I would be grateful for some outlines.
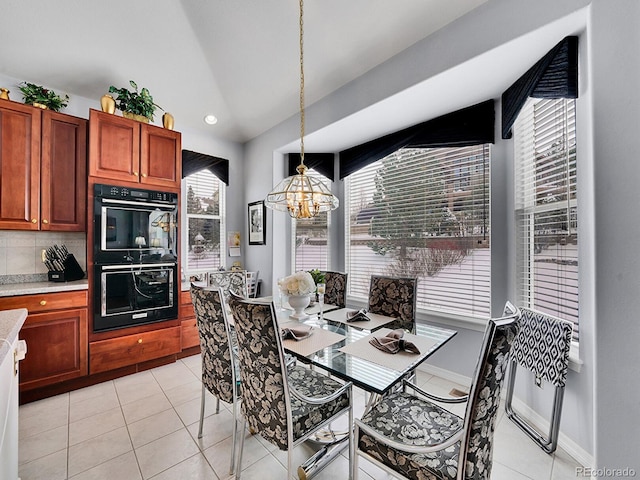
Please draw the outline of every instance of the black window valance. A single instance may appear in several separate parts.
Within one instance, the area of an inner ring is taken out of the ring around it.
[[[309,169],[313,169],[320,173],[332,181],[334,180],[334,165],[335,153],[305,153],[305,158],[304,163]],[[296,168],[300,163],[300,153],[288,153],[288,176],[297,174]]]
[[[511,138],[512,134],[511,129],[521,109],[529,97],[540,98],[578,98],[578,36],[568,36],[561,41],[502,94],[502,139]]]
[[[182,150],[182,178],[204,169],[208,170],[216,176],[227,185],[229,185],[229,160],[188,150]]]
[[[495,142],[495,121],[494,100],[489,100],[479,104],[459,110],[368,142],[340,152],[340,179],[347,176],[403,147],[428,148],[468,146]]]

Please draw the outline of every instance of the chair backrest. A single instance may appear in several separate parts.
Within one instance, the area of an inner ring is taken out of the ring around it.
[[[192,284],[190,292],[198,327],[202,361],[202,382],[209,391],[224,402],[233,403],[233,395],[236,382],[234,365],[232,360],[230,327],[223,304],[222,289],[208,290]]]
[[[388,325],[388,328],[402,328],[413,331],[415,318],[417,290],[417,278],[400,278],[380,276],[371,276],[368,305],[369,312],[390,316],[398,317],[398,320]]]
[[[512,358],[516,360],[518,364],[534,373],[536,380],[543,379],[557,387],[564,387],[567,377],[573,325],[571,322],[534,310],[526,308],[521,308],[522,315],[521,326],[515,341],[511,354]]]
[[[258,281],[259,271],[247,271],[246,274],[247,293],[249,298],[256,298]]]
[[[521,314],[519,310],[508,303],[505,309],[505,316],[495,319],[490,319],[485,330],[483,342],[473,378],[466,409],[464,426],[465,434],[461,444],[458,465],[462,470],[457,478],[472,479],[491,479],[493,436],[500,399],[500,391],[506,372],[510,350],[518,331]]]
[[[325,291],[324,302],[327,304],[335,305],[340,308],[346,308],[346,301],[347,273],[328,271],[324,272],[325,278]]]
[[[217,271],[208,273],[208,284],[210,287],[219,288],[223,290],[225,301],[228,302],[230,293],[238,295],[242,297],[247,297],[247,278],[246,273],[243,269],[242,271]]]
[[[288,430],[291,420],[291,410],[282,342],[273,303],[261,303],[232,296],[229,301],[233,314],[238,344],[240,373],[242,385],[242,411],[251,430],[258,432],[267,440],[282,450],[288,449],[291,436]]]

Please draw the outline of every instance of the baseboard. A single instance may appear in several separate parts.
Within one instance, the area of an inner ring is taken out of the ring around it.
[[[467,391],[471,383],[471,378],[463,375],[428,364],[422,363],[418,368],[419,371],[429,374],[437,376],[458,384],[466,387]]]
[[[560,431],[558,438],[558,446],[562,449],[580,464],[586,467],[594,468],[595,462],[594,457],[571,439]],[[512,406],[522,418],[526,420],[542,432],[548,432],[550,426],[548,421],[533,410],[523,402],[514,396],[512,402]],[[423,364],[417,368],[419,371],[437,376],[458,384],[467,386],[471,384],[471,378],[442,368],[427,364]],[[507,388],[503,388],[501,394],[502,399],[504,400]]]
[[[569,437],[564,434],[560,431],[558,437],[558,445],[582,466],[594,468],[595,462],[595,458]],[[512,402],[512,406],[519,416],[524,419],[541,432],[548,432],[550,427],[549,421],[533,410],[521,400],[514,395]]]

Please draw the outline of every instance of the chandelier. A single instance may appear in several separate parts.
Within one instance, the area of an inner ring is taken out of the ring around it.
[[[296,169],[297,174],[284,179],[267,195],[265,203],[266,207],[276,210],[288,212],[292,218],[300,219],[315,217],[318,213],[338,209],[339,199],[333,195],[328,187],[318,178],[307,175],[307,168],[304,164],[304,144],[305,126],[304,93],[303,14],[303,0],[300,0],[299,33],[300,57],[300,162]]]

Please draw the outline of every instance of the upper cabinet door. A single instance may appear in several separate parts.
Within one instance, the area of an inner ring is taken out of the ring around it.
[[[42,188],[41,213],[41,230],[64,231],[85,231],[87,214],[86,208],[87,202],[87,120],[47,110],[42,113],[42,157],[41,184]]]
[[[92,110],[90,114],[89,157],[89,175],[103,179],[128,182],[139,182],[140,170],[140,123],[123,117]]]
[[[173,188],[179,188],[181,177],[181,133],[149,125],[141,124],[141,175],[140,180],[143,184]]]
[[[0,100],[0,229],[39,230],[40,185],[40,146],[41,110],[15,102]]]
[[[181,134],[177,132],[107,113],[90,110],[89,175],[102,180],[112,180],[131,183],[137,183],[174,190],[180,190],[181,170]]]

